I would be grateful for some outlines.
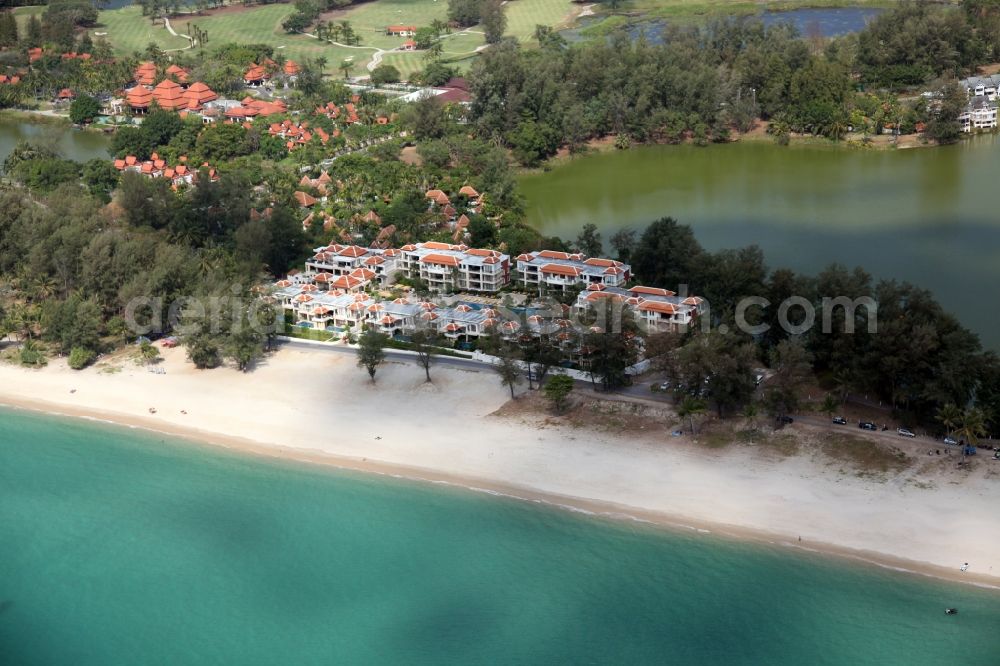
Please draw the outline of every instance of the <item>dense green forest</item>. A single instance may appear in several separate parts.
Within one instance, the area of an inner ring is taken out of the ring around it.
[[[568,46],[559,34],[540,26],[535,35],[540,48],[527,48],[509,39],[486,51],[473,67],[470,78],[474,97],[470,118],[479,132],[509,145],[522,163],[535,165],[565,144],[572,150],[581,148],[588,139],[613,134],[627,141],[675,142],[690,138],[699,143],[728,140],[731,129],[748,130],[758,117],[770,121],[770,129],[779,139],[794,131],[840,138],[852,127],[866,127],[877,134],[888,123],[902,123],[910,132],[917,122],[927,123],[929,139],[957,139],[957,126],[950,107],[936,113],[924,103],[901,107],[893,92],[907,85],[940,89],[947,80],[971,73],[976,65],[997,59],[1000,49],[1000,7],[994,3],[969,3],[960,8],[920,2],[906,4],[881,14],[859,33],[814,44],[784,24],[768,27],[758,20],[740,17],[720,19],[700,27],[668,26],[658,46],[617,31],[607,39]]]

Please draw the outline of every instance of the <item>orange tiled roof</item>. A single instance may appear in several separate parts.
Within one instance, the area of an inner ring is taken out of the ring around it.
[[[661,296],[671,296],[675,295],[675,292],[666,289],[642,286],[634,286],[629,291],[633,294],[639,294]]]
[[[216,100],[218,98],[217,94],[204,83],[199,81],[192,84],[183,92],[183,96],[189,101],[189,104],[193,102],[197,105],[201,105],[207,102]]]
[[[183,95],[183,88],[176,82],[169,79],[164,79],[157,85],[152,92],[153,98],[161,108],[168,110],[173,110],[187,106],[188,101]]]
[[[135,79],[138,84],[150,86],[154,84],[156,76],[156,65],[152,62],[147,61],[139,64],[134,73]]]
[[[546,264],[541,267],[541,272],[559,275],[576,277],[580,275],[580,269],[576,267],[559,264]]]
[[[244,80],[248,82],[259,81],[268,78],[267,72],[264,67],[253,63],[248,69],[244,76]]]
[[[309,207],[314,205],[319,202],[317,199],[311,196],[304,192],[296,191],[293,196],[299,204],[303,207]]]
[[[431,263],[450,266],[458,266],[460,262],[458,258],[450,255],[428,254],[421,257],[420,262],[423,263]]]

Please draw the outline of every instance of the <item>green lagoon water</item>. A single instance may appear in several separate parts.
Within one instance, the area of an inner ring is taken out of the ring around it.
[[[52,147],[65,158],[83,162],[94,158],[109,159],[108,149],[112,140],[109,136],[93,131],[78,130],[66,125],[55,123],[35,123],[8,117],[0,119],[0,164],[10,154],[19,141],[40,142]]]
[[[784,148],[767,141],[707,146],[652,146],[583,157],[545,172],[522,176],[520,183],[527,202],[527,220],[545,233],[574,239],[584,223],[595,222],[607,238],[623,227],[641,228],[659,217],[670,216],[692,226],[698,239],[711,250],[759,244],[770,266],[815,274],[831,262],[862,266],[877,277],[907,280],[933,291],[943,306],[980,335],[985,345],[1000,350],[997,287],[1000,283],[1000,208],[994,203],[1000,183],[1000,136],[989,134],[950,147],[888,151],[796,146]]]
[[[1000,659],[1000,593],[765,546],[741,544],[700,533],[675,533],[458,489],[250,458],[141,431],[6,410],[0,412],[0,665],[302,664],[763,664],[996,665]],[[945,606],[959,606],[959,616],[944,616]]]

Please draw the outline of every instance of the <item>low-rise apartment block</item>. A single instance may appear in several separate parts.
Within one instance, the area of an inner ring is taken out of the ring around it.
[[[610,287],[594,284],[579,294],[574,305],[575,312],[582,315],[597,305],[609,299],[633,311],[639,324],[646,333],[667,332],[677,332],[692,322],[698,315],[703,299],[696,296],[681,297],[674,292],[666,289],[641,286],[626,288]]]
[[[399,271],[407,277],[421,280],[427,284],[430,290],[440,292],[466,291],[496,293],[510,283],[510,257],[495,250],[471,249],[465,246],[436,242],[426,242],[403,246],[400,250]]]
[[[631,266],[622,262],[601,258],[587,258],[586,255],[546,250],[520,254],[517,258],[517,281],[526,289],[537,289],[540,293],[548,291],[564,291],[575,286],[586,288],[592,285],[601,285],[607,287],[620,287],[625,285],[631,277]]]

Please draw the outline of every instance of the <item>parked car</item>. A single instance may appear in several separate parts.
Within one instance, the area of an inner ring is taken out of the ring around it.
[[[911,438],[915,438],[916,434],[908,429],[902,427],[897,429],[897,434],[904,437]]]
[[[665,381],[661,383],[660,382],[659,387],[658,387],[660,391],[666,391],[670,389],[671,387],[671,382],[669,381]]]
[[[790,424],[794,422],[794,419],[791,417],[786,415],[776,416],[776,422],[783,424]]]
[[[847,421],[844,417],[838,416],[832,418],[832,423],[842,425],[847,425]]]
[[[946,437],[943,439],[943,443],[950,446],[953,445],[957,445],[958,443],[956,440],[950,437]]]
[[[877,431],[878,429],[874,423],[870,422],[865,422],[861,421],[863,422],[859,422],[859,428],[866,430],[873,431]]]

